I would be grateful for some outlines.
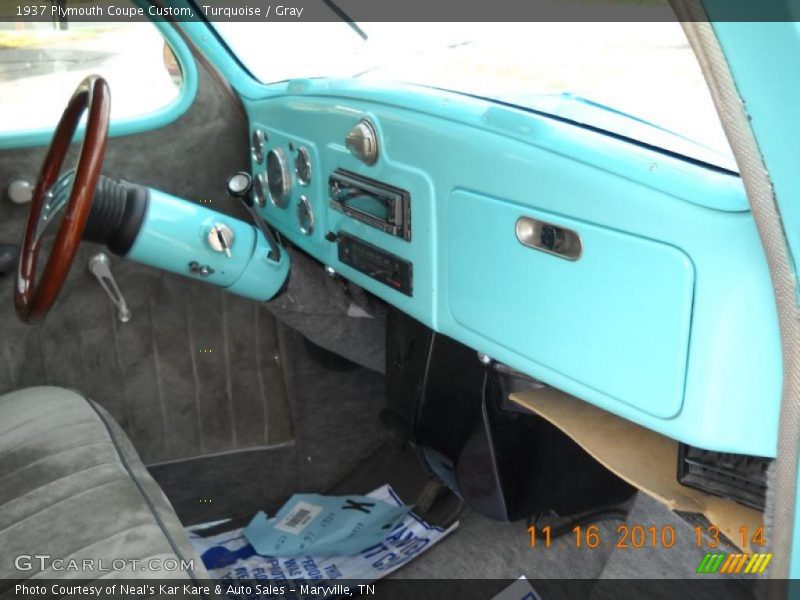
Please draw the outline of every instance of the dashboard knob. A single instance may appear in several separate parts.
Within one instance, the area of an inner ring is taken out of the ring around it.
[[[8,184],[7,193],[10,200],[16,204],[24,204],[28,203],[32,200],[34,187],[30,181],[23,179],[16,179]]]
[[[253,184],[252,178],[250,174],[242,171],[243,172],[238,172],[229,177],[227,181],[227,191],[229,195],[235,198],[247,200],[252,188]]]
[[[365,119],[361,119],[346,135],[345,144],[349,151],[358,158],[368,165],[372,165],[377,161],[378,155],[378,140],[377,133],[372,123]]]

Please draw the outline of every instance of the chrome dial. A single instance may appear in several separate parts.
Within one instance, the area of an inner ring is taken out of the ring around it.
[[[298,183],[304,186],[308,185],[311,181],[312,169],[309,153],[305,147],[301,146],[298,150],[295,159],[295,173],[297,177]]]
[[[288,168],[286,154],[282,148],[273,148],[267,153],[266,177],[271,200],[275,205],[281,208],[285,208],[288,204],[291,192],[292,182],[291,173]]]
[[[297,218],[300,230],[305,235],[311,235],[314,228],[314,214],[309,199],[304,195],[299,198],[297,206]]]

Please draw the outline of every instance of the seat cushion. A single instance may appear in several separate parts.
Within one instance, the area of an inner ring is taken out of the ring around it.
[[[68,577],[91,578],[116,577],[206,578],[207,574],[185,534],[182,526],[166,497],[148,473],[123,431],[103,409],[76,392],[56,387],[33,387],[0,396],[0,579],[23,579],[31,577]],[[34,555],[49,555],[49,559],[39,559]]]

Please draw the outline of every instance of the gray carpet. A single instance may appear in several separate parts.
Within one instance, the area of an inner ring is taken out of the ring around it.
[[[391,576],[392,579],[461,579],[478,580],[527,578],[542,600],[628,600],[681,598],[695,600],[755,600],[763,590],[754,586],[766,583],[751,576],[698,575],[694,572],[707,551],[697,547],[692,526],[651,498],[640,493],[635,499],[625,524],[663,527],[671,523],[676,529],[676,544],[671,548],[613,548],[621,521],[607,521],[596,524],[602,544],[594,549],[576,547],[572,533],[553,541],[551,547],[530,547],[526,523],[495,523],[473,512],[467,512],[461,519],[459,528],[427,552]],[[492,595],[481,595],[481,582],[476,582],[478,592],[472,597],[467,589],[460,597],[489,599]],[[720,547],[717,552],[737,552],[731,547]],[[612,541],[611,547],[606,547],[605,540]]]
[[[292,269],[285,291],[267,304],[272,314],[288,326],[298,331],[317,345],[377,372],[385,373],[386,349],[386,305],[359,287],[340,277],[332,277],[324,271],[323,265],[304,253],[290,247],[288,251],[292,260]]]
[[[312,358],[301,335],[281,326],[282,345],[295,439],[291,442],[272,447],[222,453],[186,461],[169,462],[150,466],[151,473],[167,494],[185,525],[229,517],[250,516],[257,511],[277,507],[295,492],[323,492],[385,443],[386,433],[379,421],[379,413],[383,407],[385,394],[384,376],[360,367],[345,371],[328,370]]]
[[[536,548],[530,548],[527,526],[524,522],[510,523],[497,523],[469,510],[463,517],[456,532],[433,549],[421,560],[413,562],[395,575],[401,578],[516,578],[524,575],[530,579],[660,578],[679,578],[694,577],[696,569],[707,551],[696,546],[694,532],[691,525],[648,496],[640,493],[636,497],[624,524],[662,527],[670,524],[676,529],[676,544],[671,548],[614,548],[618,536],[617,529],[624,522],[613,520],[597,523],[601,544],[596,548],[576,547],[574,534],[570,533],[553,541],[548,549],[538,542]],[[720,551],[733,551],[729,548]]]
[[[728,600],[748,600],[760,597],[753,576],[697,575],[695,571],[708,550],[696,546],[694,527],[648,496],[640,493],[635,498],[625,524],[663,527],[671,524],[676,530],[676,545],[670,548],[615,548],[614,544],[621,521],[606,521],[597,524],[601,544],[598,548],[576,547],[574,535],[570,533],[554,541],[550,547],[530,548],[526,523],[495,523],[473,512],[464,514],[457,530],[425,554],[391,576],[402,579],[515,579],[524,575],[544,600],[585,598],[589,600],[666,599],[719,600],[721,593]],[[733,547],[722,545],[717,552],[738,552]]]

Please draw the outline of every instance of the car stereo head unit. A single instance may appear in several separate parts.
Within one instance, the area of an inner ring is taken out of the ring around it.
[[[406,191],[343,169],[337,169],[329,178],[329,194],[331,207],[342,212],[350,217],[365,223],[382,231],[401,238],[407,241],[411,240],[410,194]]]
[[[352,267],[370,277],[408,296],[413,296],[413,267],[412,263],[364,241],[341,232],[337,235],[338,251],[338,257],[341,262]]]

